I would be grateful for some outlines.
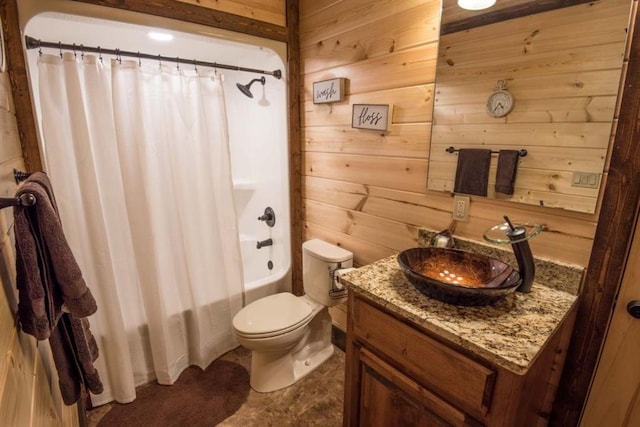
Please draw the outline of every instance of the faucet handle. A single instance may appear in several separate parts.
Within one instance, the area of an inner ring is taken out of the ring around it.
[[[269,227],[273,227],[275,224],[275,213],[271,207],[266,207],[268,208],[265,208],[264,214],[259,217],[258,218],[259,221],[265,221],[265,222]]]
[[[540,234],[545,229],[544,225],[539,224],[521,223],[516,222],[510,225],[505,222],[495,225],[483,233],[483,237],[485,241],[495,244],[511,244],[516,243],[534,238]]]

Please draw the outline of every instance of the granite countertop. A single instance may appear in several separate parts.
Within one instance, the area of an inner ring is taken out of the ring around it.
[[[430,298],[417,291],[405,278],[394,255],[342,275],[341,280],[348,288],[367,297],[390,311],[463,348],[517,374],[525,373],[536,356],[576,302],[577,296],[567,292],[535,282],[530,293],[526,294],[515,292],[492,306],[474,307],[456,306]]]

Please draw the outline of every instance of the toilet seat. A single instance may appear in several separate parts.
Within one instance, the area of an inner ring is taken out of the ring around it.
[[[313,316],[309,316],[303,320],[293,325],[279,330],[256,334],[257,333],[246,333],[241,331],[234,327],[234,330],[237,336],[248,339],[255,339],[270,338],[285,334],[292,331],[304,326],[310,322]]]
[[[249,339],[267,338],[281,335],[308,324],[321,306],[304,297],[299,297],[287,292],[283,292],[259,299],[241,309],[233,319],[233,327],[237,335]]]

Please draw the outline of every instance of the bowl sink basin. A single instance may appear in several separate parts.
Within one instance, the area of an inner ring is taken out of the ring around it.
[[[452,304],[474,306],[491,304],[512,292],[521,284],[522,280],[519,272],[509,265],[496,259],[482,255],[454,249],[428,247],[430,248],[413,248],[403,251],[397,256],[397,260],[405,276],[416,289],[427,296]]]

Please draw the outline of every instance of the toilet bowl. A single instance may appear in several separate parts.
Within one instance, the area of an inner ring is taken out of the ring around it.
[[[252,351],[252,358],[250,380],[252,388],[259,392],[268,392],[277,390],[293,384],[315,369],[332,355],[334,350],[331,340],[331,319],[327,308],[346,300],[346,292],[335,280],[335,272],[352,266],[352,253],[320,240],[315,239],[303,243],[303,283],[305,290],[305,295],[299,297],[287,292],[279,293],[262,298],[248,305],[237,313],[233,320],[233,329],[239,343]]]

